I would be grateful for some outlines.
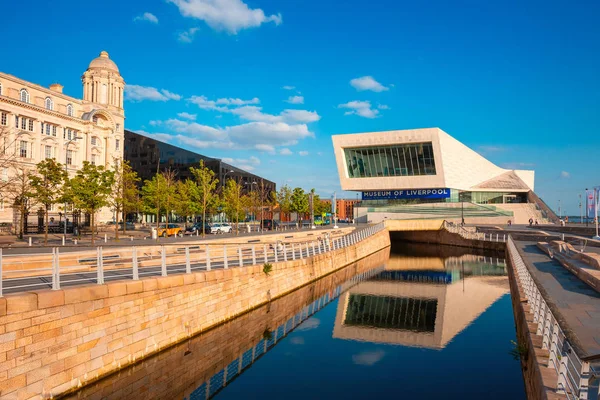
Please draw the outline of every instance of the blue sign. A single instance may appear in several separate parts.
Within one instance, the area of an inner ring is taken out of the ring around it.
[[[372,191],[366,191],[362,192],[362,200],[384,200],[407,199],[441,199],[450,198],[450,188],[441,188],[439,189],[412,189],[394,190]]]

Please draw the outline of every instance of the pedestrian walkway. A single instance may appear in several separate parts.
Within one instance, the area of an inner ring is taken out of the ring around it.
[[[550,308],[558,320],[567,338],[583,361],[600,360],[600,294],[572,274],[557,261],[551,258],[538,248],[536,242],[514,241],[517,249],[538,286]]]

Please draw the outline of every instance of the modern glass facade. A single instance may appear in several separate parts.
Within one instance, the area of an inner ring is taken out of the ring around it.
[[[411,176],[436,175],[435,162],[433,153],[432,142],[426,143],[418,143],[384,146],[345,148],[344,151],[348,174],[349,178],[381,177],[388,176]]]

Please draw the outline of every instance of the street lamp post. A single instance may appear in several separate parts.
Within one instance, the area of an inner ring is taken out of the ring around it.
[[[589,197],[588,188],[585,189],[586,203],[586,216],[585,221],[586,219],[586,227],[588,227],[589,219],[589,202]]]
[[[68,177],[68,164],[69,166],[68,159],[69,145],[74,141],[81,139],[83,139],[83,137],[79,137],[77,136],[67,141],[65,145],[65,171],[67,179]],[[67,203],[65,199],[64,208],[65,219],[64,224],[64,234],[66,237],[67,233]]]
[[[600,239],[599,229],[598,212],[598,210],[600,198],[600,186],[598,187],[593,188],[593,199],[595,203],[595,221],[596,235],[592,238],[598,240]]]
[[[583,195],[579,194],[579,200],[580,216],[580,224],[583,224],[583,219],[582,202],[582,196]]]

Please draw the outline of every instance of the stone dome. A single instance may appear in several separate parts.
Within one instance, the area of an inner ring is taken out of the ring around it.
[[[106,51],[102,51],[99,56],[91,61],[89,65],[88,69],[102,69],[112,71],[118,73],[120,72],[116,64],[110,59],[108,54]]]

